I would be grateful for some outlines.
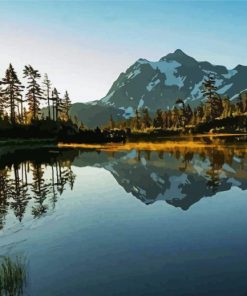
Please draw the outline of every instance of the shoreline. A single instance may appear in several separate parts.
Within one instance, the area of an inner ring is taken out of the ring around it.
[[[211,143],[204,143],[197,140],[200,139],[216,139],[240,137],[247,137],[247,133],[242,133],[214,134],[209,134],[182,135],[158,137],[155,138],[151,137],[145,137],[138,139],[130,138],[124,143],[120,142],[92,143],[68,143],[60,142],[55,139],[12,139],[0,140],[0,149],[8,146],[12,147],[17,146],[22,147],[28,146],[28,148],[37,147],[72,148],[97,149],[103,149],[110,150],[114,147],[119,148],[135,147],[142,146],[158,146],[162,145],[163,147],[172,145],[175,146],[191,146],[189,147],[196,146],[209,146],[213,147],[217,144]]]
[[[186,148],[190,149],[199,148],[212,147],[210,148],[225,146],[231,147],[236,147],[236,143],[226,143],[228,144],[220,143],[211,143],[199,141],[200,137],[202,139],[208,138],[213,139],[227,137],[231,138],[242,136],[247,136],[247,134],[232,134],[206,135],[205,134],[201,135],[197,134],[199,135],[193,136],[189,135],[185,136],[176,136],[157,139],[157,141],[153,141],[151,138],[150,141],[128,141],[125,143],[118,143],[92,144],[80,143],[82,144],[74,143],[58,143],[58,148],[71,148],[92,149],[106,151],[119,151],[136,149],[145,150],[159,150],[173,148]],[[242,142],[237,144],[243,145],[247,145],[247,141]]]

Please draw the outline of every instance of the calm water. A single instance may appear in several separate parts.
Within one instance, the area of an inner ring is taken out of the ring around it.
[[[136,149],[132,147],[103,151],[49,148],[11,151],[5,148],[0,155],[0,255],[14,256],[19,255],[26,258],[29,277],[25,295],[39,296],[50,295],[120,296],[159,295],[178,296],[231,295],[247,296],[247,144],[226,144],[219,141],[205,145],[190,145],[186,143],[162,146],[140,145]]]

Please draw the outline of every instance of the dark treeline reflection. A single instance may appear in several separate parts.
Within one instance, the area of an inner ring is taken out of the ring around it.
[[[15,154],[5,155],[3,160],[1,160],[0,173],[0,229],[2,229],[4,225],[6,215],[12,210],[16,218],[21,222],[28,206],[30,203],[31,213],[34,218],[39,218],[50,209],[54,209],[57,200],[67,187],[72,191],[76,176],[71,169],[71,165],[76,151],[69,153],[65,156],[61,153],[57,151],[25,151],[23,154],[21,150],[17,153],[17,160]],[[31,153],[31,156],[26,156]],[[22,158],[26,159],[28,160],[22,160]]]

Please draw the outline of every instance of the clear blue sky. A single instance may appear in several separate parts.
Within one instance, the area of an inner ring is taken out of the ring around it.
[[[70,93],[73,101],[87,101],[102,98],[120,73],[124,71],[140,57],[155,60],[178,48],[199,60],[207,60],[215,64],[222,64],[232,68],[239,64],[247,65],[247,39],[246,35],[247,21],[247,2],[227,1],[116,1],[0,1],[0,75],[3,76],[6,67],[10,61],[21,75],[21,70],[24,64],[31,64],[43,73],[47,72],[54,84],[62,93],[66,88]]]

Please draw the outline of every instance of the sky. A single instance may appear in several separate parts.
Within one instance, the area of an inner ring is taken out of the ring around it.
[[[47,73],[54,86],[63,94],[67,89],[73,102],[86,102],[104,97],[117,77],[138,59],[143,58],[154,61],[179,48],[189,55],[200,61],[206,60],[214,64],[224,65],[231,69],[240,64],[247,65],[247,40],[246,36],[247,20],[246,14],[247,8],[247,1],[154,1],[122,1],[118,0],[112,1],[45,1],[41,0],[17,1],[6,1],[0,0],[0,79],[11,61],[21,80],[24,65],[30,64],[42,74]]]

